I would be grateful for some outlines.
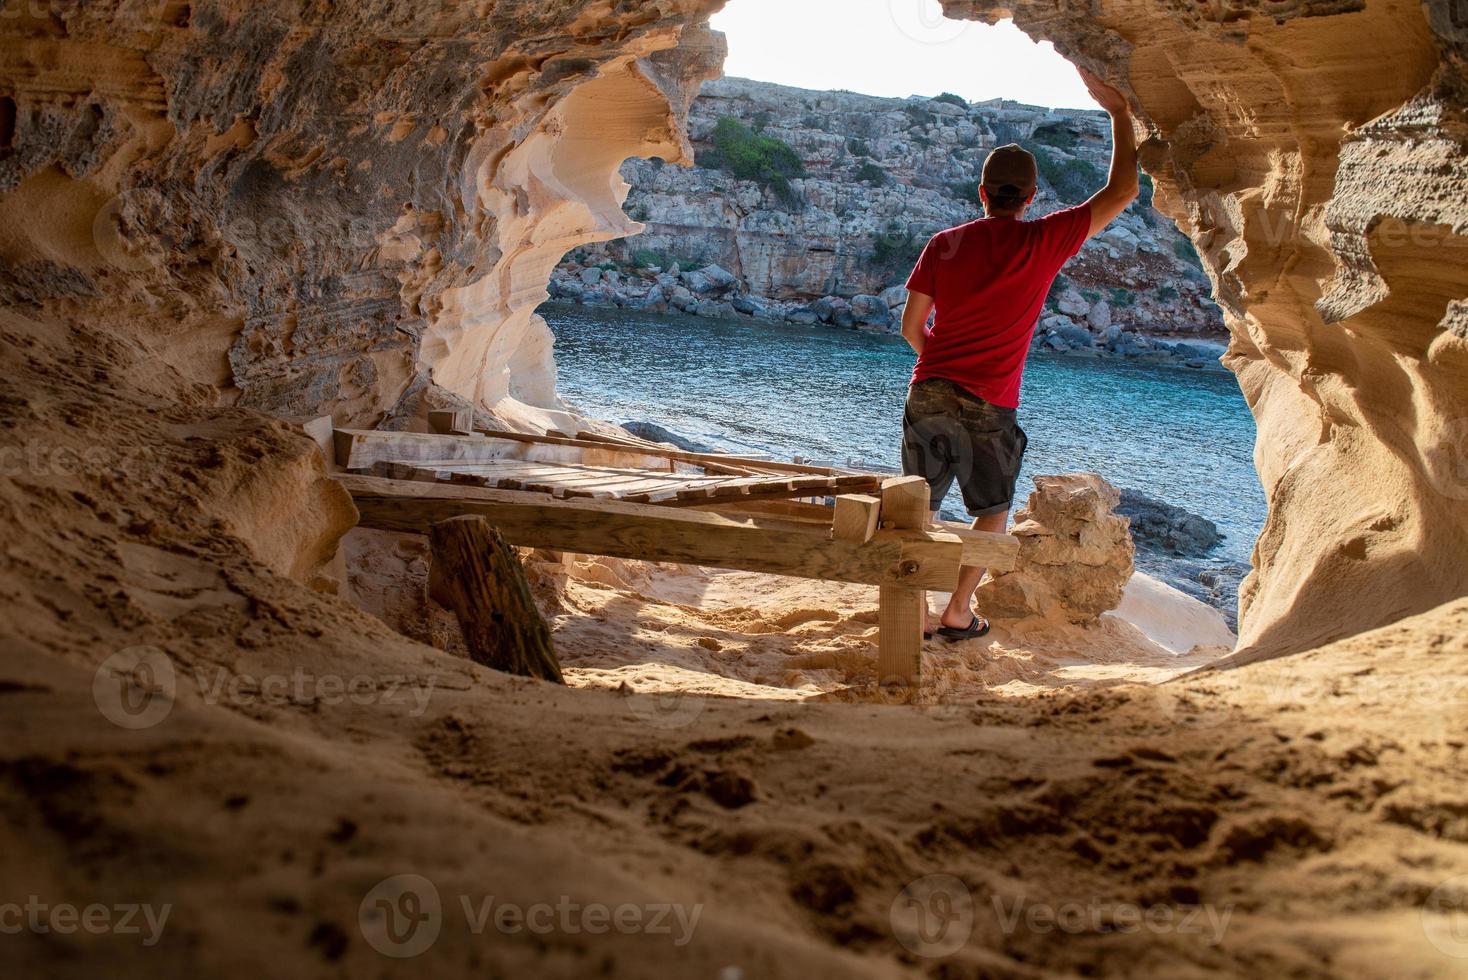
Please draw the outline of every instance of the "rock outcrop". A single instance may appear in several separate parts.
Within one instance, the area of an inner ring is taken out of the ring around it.
[[[818,322],[853,329],[897,331],[906,297],[901,287],[922,245],[935,232],[979,217],[975,190],[986,152],[1003,142],[1022,141],[1042,162],[1040,193],[1030,213],[1040,215],[1082,200],[1104,183],[1109,161],[1109,124],[1100,112],[1044,109],[1000,100],[970,105],[955,97],[896,99],[798,89],[741,79],[706,81],[693,105],[689,127],[700,164],[691,168],[667,167],[661,159],[630,159],[621,170],[631,189],[625,210],[643,224],[642,233],[574,251],[552,276],[551,296],[572,302],[707,315],[720,312],[708,297],[731,298],[738,314],[802,323],[813,312]],[[1050,298],[1050,319],[1078,328],[1086,349],[1139,353],[1154,349],[1146,333],[1223,334],[1223,323],[1191,243],[1144,198],[1073,259]],[[736,120],[753,137],[779,141],[797,153],[806,176],[790,180],[787,192],[722,168],[714,136],[721,120]]]
[[[627,189],[617,170],[628,155],[689,162],[685,117],[699,81],[719,72],[723,41],[703,27],[715,0],[550,0],[543,4],[419,5],[373,0],[354,6],[203,2],[8,5],[0,32],[0,297],[28,331],[129,345],[173,371],[177,385],[205,384],[215,404],[281,415],[331,414],[338,422],[418,427],[429,405],[470,402],[516,426],[563,424],[548,331],[534,314],[557,261],[577,247],[641,230],[620,208]],[[993,21],[1003,16],[1121,86],[1133,101],[1156,202],[1195,242],[1232,337],[1228,356],[1260,425],[1256,461],[1272,509],[1241,597],[1242,657],[1308,648],[1430,608],[1468,591],[1468,282],[1467,24],[1455,0],[1137,5],[1117,0],[1059,7],[1048,0],[943,0],[949,16]],[[832,303],[833,322],[856,315]]]
[[[980,586],[976,605],[992,618],[1059,617],[1076,624],[1094,624],[1102,613],[1115,609],[1133,572],[1134,546],[1130,536],[1128,519],[1114,513],[1121,499],[1120,491],[1096,474],[1070,474],[1059,476],[1035,476],[1036,488],[1025,507],[1015,511],[1012,532],[1022,541],[1015,570],[995,575]]]

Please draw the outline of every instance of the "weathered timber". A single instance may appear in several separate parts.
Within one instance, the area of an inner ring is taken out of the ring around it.
[[[864,542],[869,540],[876,534],[880,517],[881,499],[868,495],[845,495],[836,497],[832,519],[832,533],[834,538]]]
[[[501,535],[481,517],[467,516],[440,521],[428,527],[432,556],[429,587],[430,597],[456,614],[472,660],[487,667],[517,675],[564,683],[552,643],[549,628],[535,605],[522,563]]]
[[[521,492],[389,480],[351,475],[340,478],[358,505],[361,526],[420,534],[434,523],[459,515],[482,515],[512,544],[607,556],[682,563],[856,583],[904,585],[910,588],[952,589],[956,583],[963,545],[955,535],[927,531],[879,532],[867,543],[832,540],[823,525],[765,528],[707,512],[603,500],[559,500]]]
[[[899,585],[883,585],[879,590],[879,643],[877,673],[879,683],[885,685],[917,685],[920,681],[925,601],[923,593],[917,588]],[[927,527],[929,520],[929,486],[921,477],[899,477],[885,481],[882,488],[881,519],[883,527],[900,531]],[[947,588],[951,590],[956,584],[956,578]]]

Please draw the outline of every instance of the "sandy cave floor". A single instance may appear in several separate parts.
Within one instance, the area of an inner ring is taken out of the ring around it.
[[[103,337],[73,338],[14,322],[0,345],[1,442],[20,462],[0,478],[0,591],[8,610],[0,672],[0,902],[169,908],[162,935],[25,930],[0,934],[6,973],[21,977],[366,976],[799,978],[826,977],[1463,977],[1468,863],[1468,599],[1303,655],[1169,684],[1054,684],[1073,654],[1055,649],[995,666],[984,651],[936,650],[997,683],[929,704],[833,703],[834,669],[859,677],[870,647],[870,593],[856,589],[824,619],[801,612],[786,623],[809,662],[790,665],[764,600],[734,576],[688,582],[661,600],[627,568],[607,582],[575,575],[553,613],[569,669],[635,672],[649,649],[677,649],[687,672],[760,687],[763,698],[648,695],[615,675],[577,674],[580,690],[503,676],[455,655],[450,628],[407,590],[379,589],[380,616],[302,586],[280,571],[345,515],[310,442],[287,426],[186,391]],[[476,930],[461,909],[488,897],[515,904],[677,905],[701,916],[688,943],[650,930]],[[437,936],[413,959],[384,954],[376,890],[407,875],[440,898]],[[162,719],[129,728],[109,706],[126,691],[108,663],[144,647],[177,682],[161,694]],[[415,573],[421,552],[378,548],[358,579],[388,581]],[[719,624],[682,611],[696,588],[724,604]],[[782,610],[826,609],[786,582]],[[613,646],[600,634],[635,612],[638,629]],[[1173,922],[1137,929],[1141,911]],[[1025,695],[995,693],[1018,678]]]

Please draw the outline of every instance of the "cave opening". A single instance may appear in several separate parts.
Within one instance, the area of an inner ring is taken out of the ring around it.
[[[765,453],[784,459],[895,471],[911,352],[898,336],[903,282],[929,235],[978,216],[978,170],[988,149],[1016,139],[1036,151],[1042,169],[1037,214],[1082,202],[1104,183],[1109,145],[1105,123],[1066,60],[1013,28],[944,19],[936,3],[846,5],[844,30],[820,35],[797,24],[783,35],[807,49],[824,46],[861,65],[867,52],[846,50],[855,39],[906,38],[924,70],[927,93],[913,96],[906,74],[883,85],[839,75],[839,62],[812,55],[802,64],[757,32],[768,11],[747,0],[712,21],[730,35],[725,77],[705,82],[690,111],[693,168],[672,167],[660,157],[630,157],[620,168],[633,233],[572,249],[550,275],[550,301],[538,310],[556,336],[557,395],[573,409],[691,449]],[[1203,604],[1198,621],[1221,620],[1208,645],[1170,637],[1173,646],[1211,645],[1216,657],[1231,647],[1238,593],[1266,508],[1251,456],[1255,428],[1234,376],[1217,364],[1227,335],[1197,254],[1171,219],[1152,208],[1150,182],[1125,216],[1122,234],[1098,239],[1061,274],[1047,299],[1026,379],[1024,421],[1031,438],[1015,506],[1035,490],[1034,476],[1094,470],[1118,486],[1142,545],[1135,558],[1143,577]],[[974,88],[952,81],[984,54],[1006,67]],[[762,172],[741,172],[730,156],[764,151],[776,164]],[[1058,110],[981,87],[1007,85],[1063,105]],[[947,520],[967,520],[956,488],[940,513]],[[772,675],[769,666],[751,656],[741,682]],[[803,15],[830,24],[831,10],[817,2]],[[744,9],[750,22],[727,19]]]

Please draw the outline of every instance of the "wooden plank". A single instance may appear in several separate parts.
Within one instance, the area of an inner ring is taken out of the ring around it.
[[[833,471],[829,468],[766,460],[757,460],[718,454],[694,453],[671,449],[649,449],[645,452],[650,455],[659,455],[675,461],[745,466],[757,471],[783,472],[830,476]],[[491,438],[495,438],[549,445],[564,445],[603,449],[609,448],[606,443],[599,444],[593,441],[553,436],[513,432],[479,427],[477,431]]]
[[[473,409],[465,409],[452,410],[434,410],[429,412],[427,417],[429,425],[436,433],[470,436],[474,436],[473,421]]]
[[[930,492],[928,484],[922,477],[912,476],[890,478],[883,481],[881,489],[881,521],[883,527],[898,528],[919,528],[928,525],[930,512]]]
[[[982,531],[954,522],[941,521],[936,525],[940,530],[958,537],[963,544],[963,564],[987,569],[993,572],[1006,572],[1013,571],[1017,562],[1020,548],[1020,539],[1010,534]]]
[[[348,470],[365,470],[378,461],[403,462],[421,464],[436,462],[485,462],[517,454],[509,444],[488,442],[484,439],[421,433],[338,429],[334,433],[335,450],[338,465]]]
[[[362,527],[423,534],[430,525],[460,515],[482,516],[512,544],[607,556],[682,563],[856,583],[900,585],[915,588],[952,589],[956,584],[963,544],[952,534],[922,531],[880,532],[868,543],[834,540],[817,524],[807,532],[755,526],[710,513],[603,500],[557,500],[511,491],[394,481],[351,475],[340,478],[357,503]]]
[[[832,525],[833,507],[787,499],[742,498],[728,499],[713,498],[709,501],[691,505],[691,509],[725,514],[740,519],[749,516],[769,517],[821,525],[828,528]]]
[[[923,635],[922,625],[926,604],[924,593],[917,588],[883,584],[879,589],[879,646],[877,662],[877,678],[880,685],[916,685],[920,683]],[[925,528],[929,522],[930,493],[927,482],[919,477],[898,477],[883,482],[881,501],[881,522],[884,529],[890,527],[899,531]]]
[[[836,497],[832,521],[832,533],[834,538],[864,542],[870,540],[876,534],[880,517],[881,502],[879,498],[867,495],[844,495]]]

